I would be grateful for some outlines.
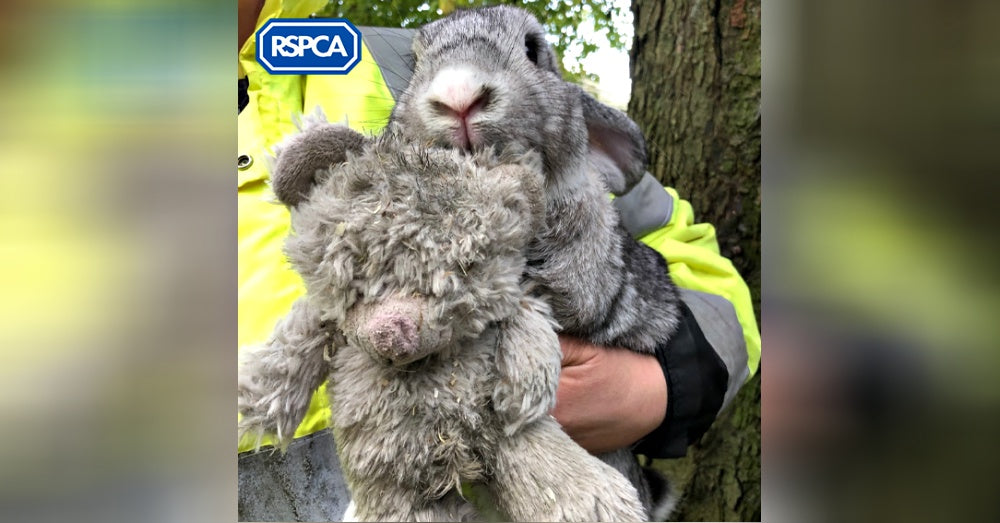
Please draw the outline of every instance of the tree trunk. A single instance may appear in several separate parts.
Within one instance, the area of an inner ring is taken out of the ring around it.
[[[649,144],[651,173],[693,204],[698,221],[715,224],[722,255],[729,257],[750,286],[758,319],[760,311],[760,1],[752,0],[633,0],[635,35],[631,52],[632,94],[627,113],[639,124]],[[686,458],[658,463],[685,493],[676,520],[760,520],[760,376],[756,376],[698,444],[691,447]]]

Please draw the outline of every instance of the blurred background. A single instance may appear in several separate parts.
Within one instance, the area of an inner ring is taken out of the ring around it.
[[[994,152],[1000,142],[1000,38],[994,27],[1000,5],[987,1],[835,2],[768,0],[760,7],[762,100],[759,120],[762,128],[761,259],[757,267],[764,351],[761,375],[763,489],[760,517],[766,521],[998,520],[1000,422],[999,279],[994,211],[1000,187]],[[236,315],[234,162],[235,158],[235,5],[212,6],[200,1],[81,2],[14,0],[0,8],[0,348],[0,521],[215,521],[236,519],[234,411]],[[680,14],[693,17],[697,11],[754,13],[758,2],[714,0]],[[754,278],[752,258],[737,262]],[[742,240],[723,248],[746,253]]]
[[[235,521],[234,409],[236,316],[235,197],[235,6],[201,2],[79,2],[46,0],[5,2],[0,13],[0,300],[0,521]]]
[[[993,318],[1000,309],[996,204],[1000,175],[993,153],[1000,140],[1000,39],[992,23],[1000,18],[1000,4],[986,1],[825,2],[764,1],[763,63],[763,269],[762,332],[764,343],[762,403],[764,501],[763,519],[770,521],[998,520],[1000,509],[993,494],[1000,491],[1000,480],[992,472],[1000,462],[1000,348],[998,323]]]

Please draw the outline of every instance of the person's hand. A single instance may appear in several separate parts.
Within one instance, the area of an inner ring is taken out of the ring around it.
[[[666,414],[667,396],[666,382],[660,365],[655,356],[642,354],[619,348],[605,348],[592,345],[583,340],[569,336],[559,335],[563,354],[562,367],[557,393],[557,402],[552,414],[574,441],[593,454],[597,454],[629,446],[657,428],[662,422]]]

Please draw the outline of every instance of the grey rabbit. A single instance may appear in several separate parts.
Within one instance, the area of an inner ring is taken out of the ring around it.
[[[647,158],[645,142],[636,124],[619,111],[599,103],[579,87],[563,80],[553,51],[539,22],[525,10],[504,6],[460,11],[420,28],[412,43],[415,65],[410,83],[395,105],[390,121],[401,126],[406,137],[420,143],[474,151],[489,146],[520,146],[540,153],[545,177],[546,218],[528,246],[526,275],[548,298],[561,331],[603,345],[650,353],[668,341],[679,324],[679,293],[669,277],[666,261],[655,251],[635,240],[625,229],[606,193],[624,194],[643,177]],[[650,519],[666,518],[676,501],[667,483],[654,472],[642,468],[627,448],[600,456],[636,484]]]

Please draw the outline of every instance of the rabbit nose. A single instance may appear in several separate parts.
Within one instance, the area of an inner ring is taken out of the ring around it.
[[[466,95],[458,96],[443,100],[431,100],[431,105],[439,114],[454,117],[464,122],[470,117],[482,110],[490,102],[491,96],[491,90],[483,88],[478,91],[470,95]]]
[[[427,99],[437,108],[443,108],[457,114],[465,113],[475,106],[486,92],[487,84],[485,75],[473,67],[467,66],[454,66],[445,68],[438,72],[429,86],[427,92]]]
[[[428,89],[427,100],[434,111],[439,115],[457,122],[455,139],[461,147],[467,147],[474,138],[474,131],[469,128],[469,119],[486,109],[492,99],[494,89],[485,82],[482,73],[470,67],[450,67],[444,69],[437,74]]]

